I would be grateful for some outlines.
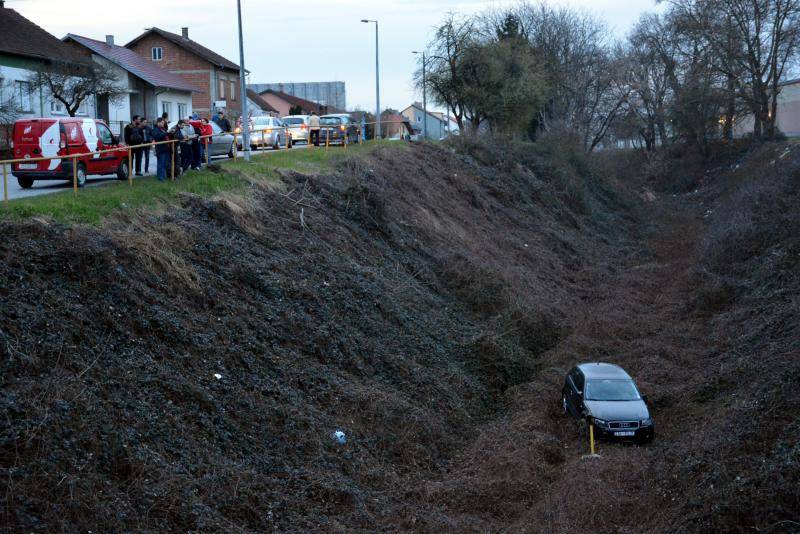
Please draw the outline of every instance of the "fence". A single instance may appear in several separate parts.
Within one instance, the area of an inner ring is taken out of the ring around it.
[[[210,148],[214,137],[231,136],[231,149],[234,161],[238,158],[239,138],[245,144],[241,134],[233,132],[225,132],[210,135],[192,136],[184,140],[173,139],[130,146],[115,147],[103,150],[34,158],[29,157],[5,160],[0,160],[3,180],[3,198],[6,206],[9,202],[8,183],[8,165],[14,173],[14,165],[37,163],[42,161],[63,160],[71,160],[73,193],[77,196],[79,187],[78,176],[79,168],[82,164],[86,173],[86,161],[100,155],[127,152],[127,179],[129,186],[133,187],[133,162],[134,152],[138,149],[149,149],[156,146],[169,144],[171,148],[171,160],[170,179],[174,181],[175,171],[176,145],[197,139],[206,146],[205,155],[205,164],[210,164],[211,152]],[[267,146],[266,139],[276,131],[283,131],[286,149],[290,149],[292,144],[289,132],[299,127],[282,126],[251,131],[250,144],[258,149]],[[333,142],[340,141],[345,150],[350,143],[350,129],[343,126],[320,126],[318,132],[325,132],[325,147],[329,148],[333,136],[331,132],[340,131],[345,133]],[[356,128],[357,143],[361,144],[365,142],[365,125],[374,125],[378,122],[362,123]],[[312,149],[315,145],[311,141],[311,133],[315,129],[307,127],[307,147]],[[280,143],[272,142],[270,146],[280,147]]]

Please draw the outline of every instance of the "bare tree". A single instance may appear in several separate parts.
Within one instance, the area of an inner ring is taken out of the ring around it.
[[[41,69],[31,74],[28,80],[34,90],[41,88],[48,92],[52,97],[62,103],[69,116],[75,116],[82,104],[92,95],[106,95],[113,100],[127,93],[119,81],[117,75],[112,66],[90,61],[77,63],[61,62]]]
[[[415,83],[418,88],[422,89],[422,68],[427,69],[426,84],[434,102],[447,107],[456,121],[461,132],[465,133],[465,118],[471,118],[469,111],[465,106],[464,95],[465,83],[461,66],[468,49],[476,40],[474,19],[469,17],[460,17],[455,14],[450,13],[436,31],[432,40],[428,45],[427,64],[420,67],[415,74]]]
[[[671,4],[680,15],[692,21],[698,33],[702,33],[708,44],[717,56],[726,59],[716,64],[727,77],[727,89],[740,97],[754,117],[753,135],[757,138],[774,138],[776,134],[777,100],[786,68],[794,61],[800,38],[800,0],[672,0]]]

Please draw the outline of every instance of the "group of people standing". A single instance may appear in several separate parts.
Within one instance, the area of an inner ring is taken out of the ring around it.
[[[170,129],[168,113],[164,113],[152,126],[146,117],[134,115],[131,122],[124,129],[124,140],[127,145],[137,147],[133,149],[135,176],[143,176],[142,167],[142,160],[144,160],[144,173],[149,172],[151,146],[144,146],[155,142],[156,175],[159,181],[165,181],[171,172],[173,152],[172,143],[163,143],[174,139],[176,174],[192,169],[198,170],[206,160],[213,130],[208,118],[200,118],[196,113],[189,117],[181,119]],[[224,132],[230,131],[230,123],[220,111],[214,120]]]

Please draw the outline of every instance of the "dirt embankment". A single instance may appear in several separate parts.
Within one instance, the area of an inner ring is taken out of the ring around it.
[[[284,174],[282,188],[255,186],[248,196],[202,201],[187,195],[180,209],[109,222],[101,229],[32,223],[4,226],[0,252],[0,475],[4,482],[0,524],[10,530],[179,530],[224,531],[380,530],[579,531],[592,524],[605,532],[788,527],[797,503],[797,365],[797,251],[795,171],[800,157],[784,155],[781,178],[750,195],[749,227],[731,223],[738,193],[723,192],[731,166],[704,176],[697,193],[644,192],[643,177],[624,184],[615,177],[641,163],[632,159],[590,164],[580,153],[554,143],[539,143],[535,149],[492,150],[475,144],[455,151],[423,145],[378,150],[369,157],[347,159],[327,175]],[[624,364],[654,401],[659,436],[652,447],[603,447],[603,459],[593,463],[579,460],[585,445],[573,427],[558,415],[559,383],[568,365],[595,358]],[[787,209],[762,212],[766,197]],[[343,446],[330,437],[335,429],[346,433]],[[777,216],[785,217],[780,234],[772,231]],[[747,242],[747,256],[730,256]],[[756,161],[774,147],[742,159]]]

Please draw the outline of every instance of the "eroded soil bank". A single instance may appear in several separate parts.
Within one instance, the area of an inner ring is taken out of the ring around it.
[[[225,196],[209,201],[186,195],[181,207],[110,220],[100,229],[35,221],[4,226],[0,252],[0,371],[0,473],[4,482],[0,525],[9,530],[281,531],[326,530],[584,531],[640,532],[794,528],[798,503],[798,286],[798,155],[781,145],[728,153],[707,173],[692,166],[679,179],[632,154],[588,158],[569,147],[543,141],[534,148],[400,146],[345,160],[330,172],[312,176],[284,172],[281,188],[254,184],[246,196]],[[658,427],[656,442],[646,447],[603,445],[599,460],[581,460],[586,446],[576,427],[559,414],[560,382],[569,365],[594,358],[623,364],[652,398]],[[341,429],[348,443],[339,445],[329,434]]]

